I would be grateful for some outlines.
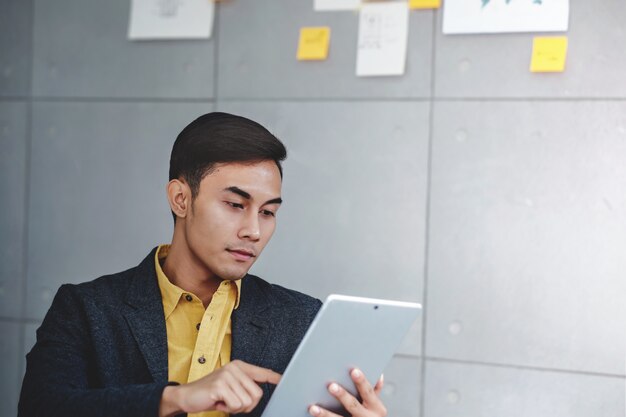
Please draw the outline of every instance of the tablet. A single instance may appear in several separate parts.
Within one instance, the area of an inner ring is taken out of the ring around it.
[[[265,410],[261,417],[310,417],[308,410],[310,405],[317,404],[340,415],[347,415],[340,403],[327,390],[328,383],[335,381],[357,397],[357,392],[348,372],[357,367],[363,371],[373,387],[383,371],[421,311],[420,304],[404,302],[337,295],[329,295],[312,323],[288,365]]]

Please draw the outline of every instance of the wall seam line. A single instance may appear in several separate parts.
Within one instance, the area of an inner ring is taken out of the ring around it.
[[[217,107],[219,83],[218,81],[219,73],[219,64],[218,66],[219,53],[220,39],[219,34],[221,7],[221,2],[215,2],[214,19],[213,33],[214,35],[213,37],[215,46],[214,47],[213,60],[214,58],[213,67],[213,95],[215,107]]]
[[[422,357],[421,364],[420,387],[420,393],[419,416],[425,417],[426,364],[425,358],[426,352],[427,308],[429,254],[430,214],[431,177],[432,175],[432,155],[434,123],[434,108],[435,80],[436,74],[435,70],[437,29],[437,12],[433,10],[432,15],[431,68],[429,111],[428,132],[428,143],[426,165],[425,213],[424,246],[423,282],[422,293],[422,330],[421,351]]]
[[[31,4],[29,25],[30,29],[30,54],[28,92],[26,104],[25,156],[24,179],[24,216],[22,230],[23,235],[22,252],[22,286],[19,334],[19,341],[18,345],[19,351],[19,365],[17,386],[21,388],[21,384],[23,376],[22,372],[26,366],[24,354],[26,347],[26,312],[28,281],[28,265],[30,205],[31,175],[33,132],[33,95],[35,51],[34,47],[35,41],[35,11],[36,5],[34,0],[29,4]]]
[[[544,372],[574,375],[604,377],[608,378],[625,379],[626,375],[602,372],[584,371],[570,370],[559,368],[549,368],[533,366],[496,363],[480,361],[465,360],[437,357],[425,356],[424,359],[433,362],[455,364],[469,365],[516,370]]]

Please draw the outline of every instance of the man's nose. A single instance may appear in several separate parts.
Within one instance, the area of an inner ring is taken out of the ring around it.
[[[248,239],[254,241],[259,241],[261,233],[260,232],[260,228],[257,213],[252,213],[246,217],[246,220],[244,224],[239,233],[239,237],[243,239]]]

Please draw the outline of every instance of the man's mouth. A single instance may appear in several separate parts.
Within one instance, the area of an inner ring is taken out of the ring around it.
[[[255,257],[256,255],[251,251],[244,249],[227,249],[228,252],[237,260],[242,261],[246,261],[251,259]]]

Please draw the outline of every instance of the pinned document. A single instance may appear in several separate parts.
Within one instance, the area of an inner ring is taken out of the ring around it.
[[[410,0],[409,3],[409,8],[412,9],[436,9],[440,8],[441,4],[441,0]]]
[[[330,36],[330,27],[304,27],[300,29],[300,35],[297,53],[297,60],[325,60],[328,55]]]
[[[361,4],[361,0],[314,0],[314,11],[332,11],[353,10],[357,10]]]
[[[128,36],[131,40],[185,39],[207,39],[211,37],[214,15],[214,1],[206,0],[131,0],[130,16]]]
[[[532,72],[564,72],[568,45],[568,38],[564,36],[560,37],[535,37],[533,43],[533,49],[530,70]]]
[[[510,32],[556,32],[567,31],[569,20],[569,6],[570,0],[446,0],[443,10],[443,34],[505,33]]]
[[[365,3],[360,12],[356,72],[356,76],[379,76],[402,75],[405,71],[408,35],[408,6],[406,1],[389,1],[377,3]]]

